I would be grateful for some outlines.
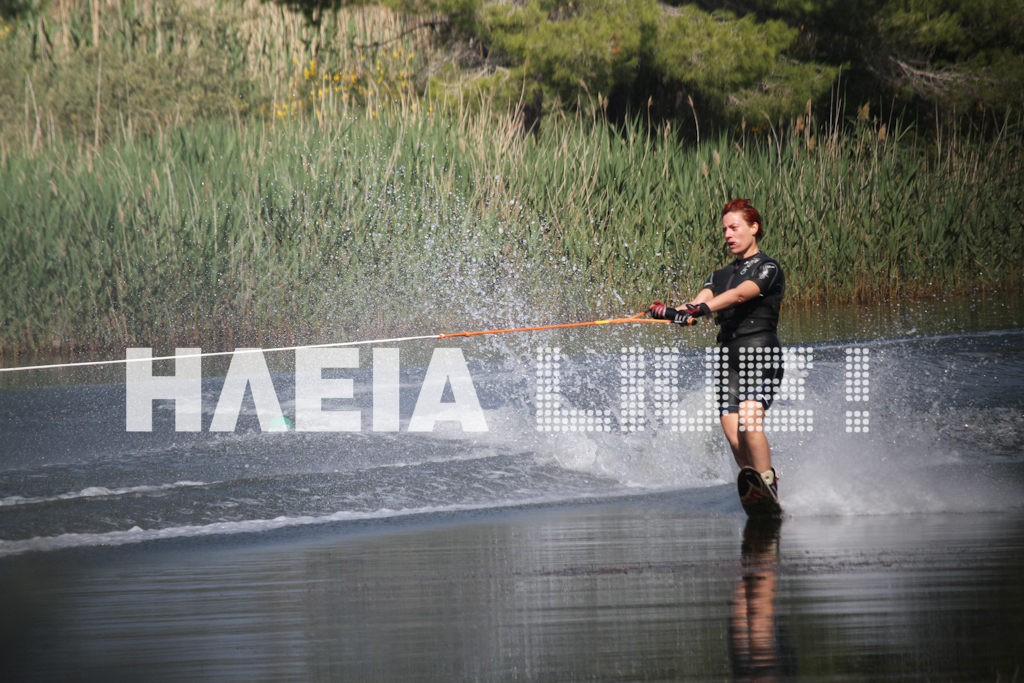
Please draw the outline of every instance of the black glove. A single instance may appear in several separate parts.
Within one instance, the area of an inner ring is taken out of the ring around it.
[[[680,311],[676,311],[675,315],[672,319],[674,323],[686,326],[696,324],[696,319],[704,316],[708,316],[712,313],[706,303],[701,303],[696,305],[688,304]]]
[[[649,308],[648,311],[653,319],[673,320],[680,313],[675,309],[667,306],[659,301],[655,301]]]

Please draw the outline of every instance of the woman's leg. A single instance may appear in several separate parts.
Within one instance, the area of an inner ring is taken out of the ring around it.
[[[770,447],[763,428],[764,409],[760,401],[748,400],[741,403],[737,421],[738,423],[737,429],[739,442],[750,466],[760,473],[764,473],[772,469]]]
[[[735,460],[740,467],[745,467],[750,466],[748,457],[740,440],[738,426],[739,422],[737,413],[733,412],[722,413],[720,420],[723,430],[734,456]]]
[[[761,474],[772,468],[770,448],[763,429],[764,408],[759,401],[748,400],[740,403],[739,412],[724,413],[720,418],[722,427],[735,459],[739,467],[751,467]]]
[[[721,425],[739,467],[750,467],[763,475],[768,483],[774,482],[770,447],[763,427],[766,406],[770,406],[783,375],[780,344],[773,332],[745,337],[728,344],[727,369],[725,381],[720,390]]]

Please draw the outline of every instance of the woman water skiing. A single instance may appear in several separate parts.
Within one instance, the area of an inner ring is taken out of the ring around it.
[[[720,368],[726,371],[718,390],[721,425],[740,469],[740,496],[745,508],[763,502],[777,507],[777,477],[771,461],[771,451],[763,429],[763,413],[770,407],[782,377],[781,345],[776,333],[780,307],[785,288],[784,274],[778,263],[759,250],[759,241],[764,238],[764,227],[759,211],[746,199],[737,199],[727,202],[721,212],[725,246],[736,257],[734,261],[711,274],[697,295],[678,310],[656,301],[649,309],[651,317],[670,320],[683,325],[694,324],[698,318],[715,314],[715,322],[721,326],[716,340],[725,349]],[[745,478],[745,468],[750,468],[760,476]]]

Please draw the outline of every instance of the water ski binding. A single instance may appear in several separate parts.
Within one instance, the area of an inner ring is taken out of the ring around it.
[[[737,481],[738,491],[741,504],[749,517],[781,517],[782,511],[776,490],[767,484],[758,472],[752,468],[745,467],[740,470]]]

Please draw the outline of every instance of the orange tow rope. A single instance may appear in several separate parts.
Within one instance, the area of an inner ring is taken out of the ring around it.
[[[400,342],[518,332],[547,330],[598,325],[633,323],[665,323],[669,320],[642,318],[646,311],[630,317],[594,321],[514,328],[460,332],[443,334],[432,334],[382,339],[370,339],[354,341],[278,347],[265,349],[255,348],[245,348],[228,351],[199,352],[152,357],[138,357],[11,367],[0,367],[0,373],[92,366],[99,366],[191,358],[200,358],[218,356],[232,356],[236,354],[293,351],[302,349],[335,348],[376,344],[392,344]]]
[[[472,336],[504,333],[534,331],[612,324],[641,323],[666,323],[671,320],[643,318],[645,311],[626,318],[620,318],[592,321],[537,326],[514,328],[486,330],[439,334],[436,338],[467,337]]]

